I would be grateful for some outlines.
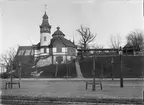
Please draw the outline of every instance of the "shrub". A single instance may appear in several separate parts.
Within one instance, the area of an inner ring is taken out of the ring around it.
[[[0,74],[0,78],[5,79],[9,77],[9,74],[5,72],[5,73]]]

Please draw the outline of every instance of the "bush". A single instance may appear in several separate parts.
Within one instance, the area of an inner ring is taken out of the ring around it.
[[[0,78],[5,79],[9,77],[9,74],[5,72],[5,73],[0,74]]]

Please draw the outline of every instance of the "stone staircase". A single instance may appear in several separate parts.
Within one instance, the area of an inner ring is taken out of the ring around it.
[[[75,63],[75,65],[77,74],[77,78],[83,78],[83,77],[80,67],[78,60],[76,58]]]
[[[48,56],[44,58],[39,58],[37,61],[36,66],[38,67],[42,67],[47,66],[51,64],[52,64],[52,56]]]
[[[31,71],[31,75],[34,77],[39,77],[43,72],[44,71],[40,71],[39,73],[36,71],[32,72]]]

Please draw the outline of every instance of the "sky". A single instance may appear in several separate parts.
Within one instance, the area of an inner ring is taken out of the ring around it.
[[[37,44],[40,40],[40,30],[39,26],[42,22],[42,18],[43,17],[45,10],[49,18],[49,22],[52,26],[51,30],[52,34],[56,31],[56,27],[59,26],[61,31],[64,33],[66,38],[72,40],[74,36],[76,44],[80,38],[79,34],[76,30],[80,28],[80,25],[90,28],[92,33],[97,34],[96,38],[92,44],[96,44],[101,45],[105,48],[108,48],[110,45],[110,35],[121,35],[121,40],[122,46],[126,44],[125,38],[127,34],[136,29],[144,30],[143,11],[143,0],[0,0],[0,53],[3,53],[11,47],[18,47],[18,45],[23,46],[28,46],[33,44]],[[46,7],[45,9],[45,5],[47,5]]]

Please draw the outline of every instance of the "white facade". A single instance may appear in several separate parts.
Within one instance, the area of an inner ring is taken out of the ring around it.
[[[40,46],[48,46],[50,43],[51,37],[50,33],[41,33],[40,38]]]
[[[40,46],[48,46],[50,43],[51,37],[50,33],[41,33],[40,38]],[[49,48],[41,48],[40,50],[40,54],[42,55],[45,54],[43,55],[48,55],[49,53]]]

